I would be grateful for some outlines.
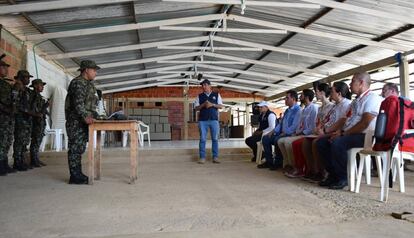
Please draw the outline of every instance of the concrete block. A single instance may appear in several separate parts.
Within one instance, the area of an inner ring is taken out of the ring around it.
[[[156,129],[155,124],[149,124],[150,129],[150,133],[152,136],[152,133],[156,131]]]
[[[169,121],[168,122],[168,117],[162,117],[164,116],[160,117],[159,123],[168,123]]]
[[[142,109],[142,115],[148,116],[151,115],[151,109]]]
[[[152,142],[154,139],[154,141],[161,140],[171,140],[171,133],[151,133],[151,138]]]
[[[151,122],[151,116],[143,116],[141,117],[143,122],[146,124],[150,124]]]
[[[151,109],[151,115],[158,116],[159,116],[160,112],[160,109],[156,108],[158,109]]]
[[[155,131],[156,133],[160,133],[163,132],[163,124],[155,124]]]
[[[160,110],[160,116],[167,117],[168,117],[168,110]]]
[[[151,118],[151,123],[159,123],[160,121],[160,117],[158,116],[150,116]]]
[[[168,124],[162,124],[163,126],[163,132],[171,132],[171,129],[170,124],[166,123]]]

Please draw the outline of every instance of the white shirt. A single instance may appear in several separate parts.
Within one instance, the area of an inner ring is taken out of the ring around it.
[[[217,103],[219,105],[223,105],[222,99],[220,95],[221,94],[218,94]],[[195,101],[194,102],[194,107],[196,107],[200,106],[199,99],[199,97],[197,96]],[[206,94],[208,96],[212,93],[207,94],[209,93],[203,93]]]
[[[357,98],[353,100],[347,114],[347,119],[343,129],[348,130],[354,126],[359,122],[360,122],[364,113],[369,113],[375,117],[378,115],[380,106],[383,99],[378,95],[374,93],[369,90],[367,90]],[[369,130],[375,130],[376,118],[370,121],[370,125],[363,131],[364,133]]]
[[[269,126],[265,129],[263,130],[262,134],[263,136],[273,131],[275,127],[276,121],[276,115],[274,113],[270,113],[268,117],[268,124]]]
[[[325,128],[328,128],[335,124],[338,120],[342,118],[346,118],[346,115],[350,108],[351,100],[347,99],[348,98],[343,98],[342,101],[334,105],[330,112],[328,113],[322,122]]]

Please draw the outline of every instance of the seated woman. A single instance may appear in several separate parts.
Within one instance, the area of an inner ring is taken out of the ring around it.
[[[305,171],[310,171],[312,165],[308,163],[302,152],[302,144],[304,141],[311,140],[314,136],[306,136],[296,140],[292,143],[292,147],[295,167],[295,171],[285,175],[292,178],[297,177],[302,177],[305,175]],[[323,104],[319,107],[317,116],[315,129],[313,131],[313,135],[315,132],[315,130],[322,122],[325,116],[330,112],[334,105],[333,103],[329,101],[330,90],[331,90],[329,85],[325,83],[322,83],[315,87],[316,98]]]
[[[316,143],[319,138],[324,137],[337,130],[343,127],[346,120],[346,114],[351,104],[351,93],[347,84],[343,82],[335,82],[331,90],[330,97],[335,104],[330,111],[325,114],[323,118],[320,122],[315,129],[315,134],[318,137],[312,138],[307,138],[302,144],[302,153],[305,157],[307,168],[305,179],[316,182],[320,181],[324,178],[325,174],[325,170],[323,165],[320,160],[317,152]]]

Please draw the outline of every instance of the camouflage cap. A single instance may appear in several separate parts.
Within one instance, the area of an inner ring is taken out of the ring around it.
[[[100,68],[94,61],[90,60],[82,60],[80,64],[80,68],[77,70],[80,71],[87,68],[91,68],[99,70]]]
[[[9,67],[11,66],[8,64],[4,61],[3,62],[3,58],[7,55],[3,54],[0,56],[0,66],[4,66]]]
[[[40,79],[34,79],[31,83],[30,87],[34,87],[35,84],[41,84],[45,85],[47,84]]]
[[[25,77],[33,78],[32,77],[34,76],[30,75],[30,73],[26,70],[20,70],[16,73],[18,74],[13,78],[16,79],[21,79]]]

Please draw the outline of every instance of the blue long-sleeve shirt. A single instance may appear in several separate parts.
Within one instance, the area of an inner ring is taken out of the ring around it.
[[[318,105],[314,104],[315,103],[311,103],[303,109],[301,113],[300,120],[298,127],[296,131],[296,134],[301,134],[308,135],[312,134],[314,129],[316,125],[316,121],[318,112]]]
[[[295,105],[285,110],[283,118],[282,123],[278,124],[278,125],[275,129],[275,133],[277,134],[284,133],[284,134],[289,136],[294,134],[299,124],[300,119],[301,109],[299,105],[295,104]]]

